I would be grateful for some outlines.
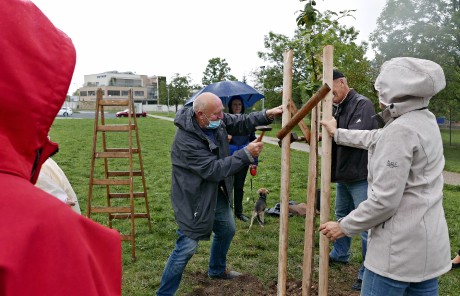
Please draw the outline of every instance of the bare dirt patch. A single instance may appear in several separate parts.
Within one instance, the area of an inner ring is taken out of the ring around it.
[[[185,296],[210,296],[214,295],[225,296],[277,296],[277,284],[273,283],[266,287],[258,278],[248,274],[244,274],[241,276],[232,280],[215,280],[208,278],[206,273],[198,272],[190,276],[195,284],[196,288]],[[354,281],[353,277],[348,277],[348,276],[339,280],[329,279],[329,285],[328,296],[342,296],[359,295],[359,292],[352,291],[350,288]],[[286,295],[293,296],[302,296],[302,284],[301,280],[288,280],[286,283]],[[317,283],[314,283],[312,290],[312,295],[318,295]],[[348,274],[346,267],[341,270],[347,274]],[[355,272],[355,270],[351,270],[350,271]]]

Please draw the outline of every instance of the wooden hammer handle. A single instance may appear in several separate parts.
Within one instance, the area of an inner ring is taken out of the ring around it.
[[[265,133],[265,131],[262,131],[260,135],[257,139],[256,142],[261,142],[263,137]]]

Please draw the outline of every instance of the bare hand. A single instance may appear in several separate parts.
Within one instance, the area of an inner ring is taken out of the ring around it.
[[[332,221],[330,221],[320,225],[319,230],[322,234],[329,238],[333,242],[340,238],[345,236],[338,222]]]
[[[251,156],[255,158],[258,157],[261,152],[263,148],[263,142],[257,142],[257,139],[249,143],[247,147],[248,151],[251,155]]]
[[[331,137],[334,137],[335,133],[337,130],[337,124],[336,119],[332,117],[330,120],[321,120],[320,123],[323,127],[327,130]]]
[[[280,106],[267,110],[266,113],[267,117],[271,119],[269,120],[272,120],[277,116],[283,113],[283,109],[284,109],[283,105],[280,105]]]
[[[73,205],[74,207],[76,203],[73,201],[71,197],[67,197],[65,201],[66,204],[72,207]]]

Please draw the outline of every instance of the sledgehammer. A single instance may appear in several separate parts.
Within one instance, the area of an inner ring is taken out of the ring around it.
[[[255,127],[255,129],[262,132],[260,136],[257,138],[257,142],[261,142],[264,135],[266,131],[271,131],[272,129],[272,127],[270,126],[259,126]]]

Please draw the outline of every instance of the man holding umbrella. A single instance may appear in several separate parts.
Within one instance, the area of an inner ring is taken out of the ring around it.
[[[186,108],[179,110],[173,123],[178,127],[171,149],[172,171],[171,199],[176,221],[178,225],[176,245],[165,266],[157,296],[174,295],[178,288],[186,265],[195,252],[200,240],[209,240],[213,231],[214,236],[211,248],[208,274],[210,278],[231,280],[241,274],[235,271],[227,270],[226,257],[233,237],[235,233],[235,224],[231,207],[231,200],[234,174],[252,162],[258,157],[263,147],[263,143],[254,141],[244,148],[230,156],[229,146],[227,138],[229,132],[234,135],[247,134],[253,132],[256,126],[269,124],[279,115],[283,112],[282,106],[267,110],[241,115],[236,115],[223,113],[224,108],[221,99],[216,95],[208,92],[204,92],[197,96],[193,102],[193,108]]]

